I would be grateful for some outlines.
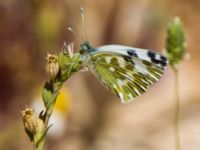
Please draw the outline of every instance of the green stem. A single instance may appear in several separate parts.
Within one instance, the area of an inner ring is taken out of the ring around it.
[[[176,69],[174,70],[175,76],[175,111],[174,122],[174,126],[175,142],[175,150],[181,150],[180,140],[179,125],[180,109],[180,104],[179,89],[179,78],[178,69]]]
[[[44,144],[46,139],[46,135],[42,138],[41,143],[40,141],[37,147],[36,150],[43,150]],[[46,111],[46,115],[45,122],[45,129],[47,129],[48,128],[49,120],[51,116],[52,113],[47,113],[47,109]],[[53,109],[53,108],[52,107],[52,109]],[[52,112],[52,111],[51,110],[51,112]]]
[[[45,138],[44,138],[42,142],[41,140],[41,142],[38,146],[37,150],[43,150],[43,149]]]
[[[50,106],[46,107],[46,110],[45,115],[46,113],[45,120],[44,124],[45,126],[45,130],[49,128],[48,126],[49,124],[49,120],[52,114],[54,105],[57,97],[58,95],[58,90],[60,90],[56,88],[57,90],[53,89],[53,94],[52,99],[53,97],[53,102],[50,104],[53,106]],[[44,145],[46,137],[46,133],[44,133],[44,136],[39,143],[38,147],[37,145],[37,150],[43,150]],[[54,83],[55,82],[51,82],[53,88]],[[46,130],[45,132],[47,132]]]

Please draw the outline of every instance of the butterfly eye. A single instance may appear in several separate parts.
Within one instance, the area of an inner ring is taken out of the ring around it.
[[[91,52],[94,52],[95,50],[96,49],[92,48],[88,42],[83,42],[81,45],[80,55],[81,54],[87,54]]]
[[[80,54],[86,54],[88,49],[87,45],[85,43],[81,44],[80,48],[81,46]]]

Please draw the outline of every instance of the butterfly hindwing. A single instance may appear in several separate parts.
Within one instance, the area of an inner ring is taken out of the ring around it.
[[[136,50],[133,48],[121,46],[114,46],[108,45],[110,46],[105,46],[98,48],[96,52],[91,53],[90,56],[89,64],[92,71],[96,76],[106,87],[120,98],[122,102],[128,102],[132,100],[146,91],[148,87],[158,80],[162,75],[165,67],[167,63],[166,59],[162,56],[153,52],[145,50]],[[150,56],[147,54],[152,53]]]

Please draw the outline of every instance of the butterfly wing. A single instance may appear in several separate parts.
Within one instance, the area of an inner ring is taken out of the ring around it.
[[[91,53],[87,64],[91,70],[95,75],[106,87],[120,98],[122,102],[126,103],[132,100],[136,97],[142,94],[147,91],[148,87],[160,79],[164,71],[164,69],[167,64],[167,59],[159,54],[154,52],[142,49],[138,49],[124,46],[114,45],[108,45],[97,48],[96,52]]]

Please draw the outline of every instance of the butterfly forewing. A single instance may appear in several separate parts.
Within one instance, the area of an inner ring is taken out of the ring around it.
[[[165,67],[168,61],[162,56],[156,53],[149,51],[141,49],[136,49],[128,47],[115,45],[107,45],[109,46],[104,46],[97,49],[97,51],[90,54],[89,64],[92,71],[96,76],[106,87],[120,98],[122,102],[128,102],[132,100],[146,91],[148,87],[158,80],[162,75]]]

